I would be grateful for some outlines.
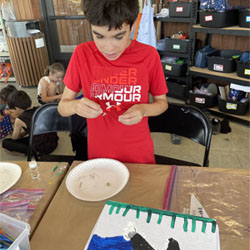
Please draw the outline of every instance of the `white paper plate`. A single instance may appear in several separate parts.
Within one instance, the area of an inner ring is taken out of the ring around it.
[[[120,162],[116,160],[110,159],[101,158],[97,159],[90,160],[80,164],[70,171],[66,179],[66,187],[71,194],[75,197],[82,200],[89,201],[99,201],[107,199],[115,195],[123,189],[127,183],[129,178],[129,172],[125,165]]]
[[[16,164],[5,162],[0,162],[0,194],[1,194],[7,190],[15,184],[19,179],[22,173],[21,167]]]

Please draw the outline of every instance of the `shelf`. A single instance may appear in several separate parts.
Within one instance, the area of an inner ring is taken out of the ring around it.
[[[250,30],[249,28],[245,28],[237,26],[233,26],[224,28],[217,28],[203,27],[198,24],[199,25],[193,25],[192,28],[195,32],[203,32],[209,34],[218,34],[225,35],[242,36],[249,36],[250,34]]]
[[[218,109],[218,107],[213,107],[215,108],[207,108],[207,110],[214,112],[217,114],[222,114],[222,115],[227,117],[231,119],[232,117],[236,119],[237,120],[245,121],[249,126],[250,120],[250,118],[249,111],[246,115],[242,116],[232,114],[223,112]]]
[[[9,52],[5,51],[4,52],[0,52],[0,57],[9,57]]]
[[[169,76],[165,74],[166,81],[167,81],[172,78],[180,81],[186,82],[187,81],[187,77],[185,76],[175,76],[171,75],[171,77],[169,74]]]
[[[183,54],[178,52],[174,52],[164,51],[159,51],[158,49],[158,53],[161,55],[172,56],[174,56],[182,58],[189,58],[190,55],[188,54],[184,54],[183,52]]]
[[[9,78],[8,81],[9,82],[16,82],[16,78],[13,76]],[[1,78],[0,82],[4,82],[6,78],[7,77],[2,77],[2,80]]]
[[[222,73],[208,70],[207,68],[200,68],[193,66],[189,68],[189,74],[207,78],[212,78],[216,80],[220,80],[223,81],[236,83],[245,86],[250,86],[250,79],[247,79],[237,76],[236,72],[230,73]]]
[[[180,23],[178,22],[187,23],[191,23],[193,22],[193,18],[184,18],[178,17],[172,18],[174,17],[170,18],[172,17],[156,17],[155,15],[154,20],[154,21],[169,22],[176,22]]]

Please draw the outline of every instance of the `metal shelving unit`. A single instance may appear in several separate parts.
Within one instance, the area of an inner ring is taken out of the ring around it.
[[[189,59],[190,58],[190,54],[188,53],[186,54],[182,53],[184,54],[179,53],[164,51],[158,51],[160,55],[164,56],[162,55],[173,56],[178,56],[182,58]]]
[[[200,68],[193,66],[189,67],[188,71],[189,79],[189,85],[188,89],[190,89],[193,78],[193,76],[196,76],[229,82],[229,83],[232,82],[243,86],[247,86],[250,87],[250,79],[243,78],[238,76],[236,72],[230,73],[223,73],[219,72],[211,71],[206,68]],[[205,33],[209,35],[218,34],[223,35],[246,36],[250,37],[250,29],[248,28],[244,28],[237,26],[233,26],[225,28],[214,28],[202,27],[198,24],[199,25],[194,25],[191,27],[191,31],[193,34],[194,40],[196,36],[196,33],[201,32]],[[244,116],[242,116],[234,115],[222,112],[216,107],[216,108],[207,109],[216,114],[225,116],[228,118],[245,123],[250,124],[250,121],[249,112]],[[207,40],[210,41],[210,39]]]
[[[163,24],[167,22],[180,23],[189,23],[190,25],[189,41],[190,40],[188,47],[188,52],[186,53],[173,52],[165,51],[158,51],[161,56],[175,56],[186,59],[189,67],[192,63],[191,63],[194,56],[193,54],[194,52],[193,47],[194,49],[195,38],[194,40],[192,29],[192,25],[196,24],[197,20],[198,0],[193,0],[192,3],[191,17],[159,17],[155,16],[154,21],[161,22],[161,25],[165,25]],[[187,75],[183,77],[173,76],[168,76],[166,75],[167,78],[176,80],[180,80],[186,83],[186,93],[184,99],[184,101],[186,101],[188,96],[188,73],[189,71],[187,69]],[[176,98],[181,99],[174,95],[173,97]],[[164,36],[163,32],[162,32],[161,36],[164,37]],[[161,31],[163,31],[163,28],[162,26]]]
[[[155,17],[154,19],[155,21],[168,22],[181,22],[185,23],[189,22],[187,23],[191,23],[193,22],[193,18],[178,18],[162,17]]]
[[[214,34],[227,35],[244,36],[249,36],[250,32],[250,29],[248,28],[243,28],[238,26],[234,26],[223,28],[215,28],[203,27],[198,24],[197,25],[193,25],[192,28],[193,32],[203,32],[209,34]]]
[[[219,72],[211,71],[206,68],[200,68],[193,66],[189,68],[189,74],[206,78],[211,78],[217,80],[225,81],[228,82],[232,81],[240,85],[246,86],[250,86],[250,79],[248,79],[237,76],[236,72],[230,73],[223,73]]]

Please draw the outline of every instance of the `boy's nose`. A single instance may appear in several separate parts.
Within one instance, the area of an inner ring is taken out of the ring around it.
[[[114,52],[114,44],[113,46],[112,42],[106,42],[104,46],[104,49],[106,53],[110,53]]]

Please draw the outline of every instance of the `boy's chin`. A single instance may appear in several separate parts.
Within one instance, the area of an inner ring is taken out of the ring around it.
[[[106,59],[108,59],[110,61],[114,61],[119,58],[119,56],[111,57],[104,55]]]
[[[109,60],[112,61],[113,61],[119,58],[121,56],[119,55],[110,56],[105,54],[104,53],[104,57]]]

